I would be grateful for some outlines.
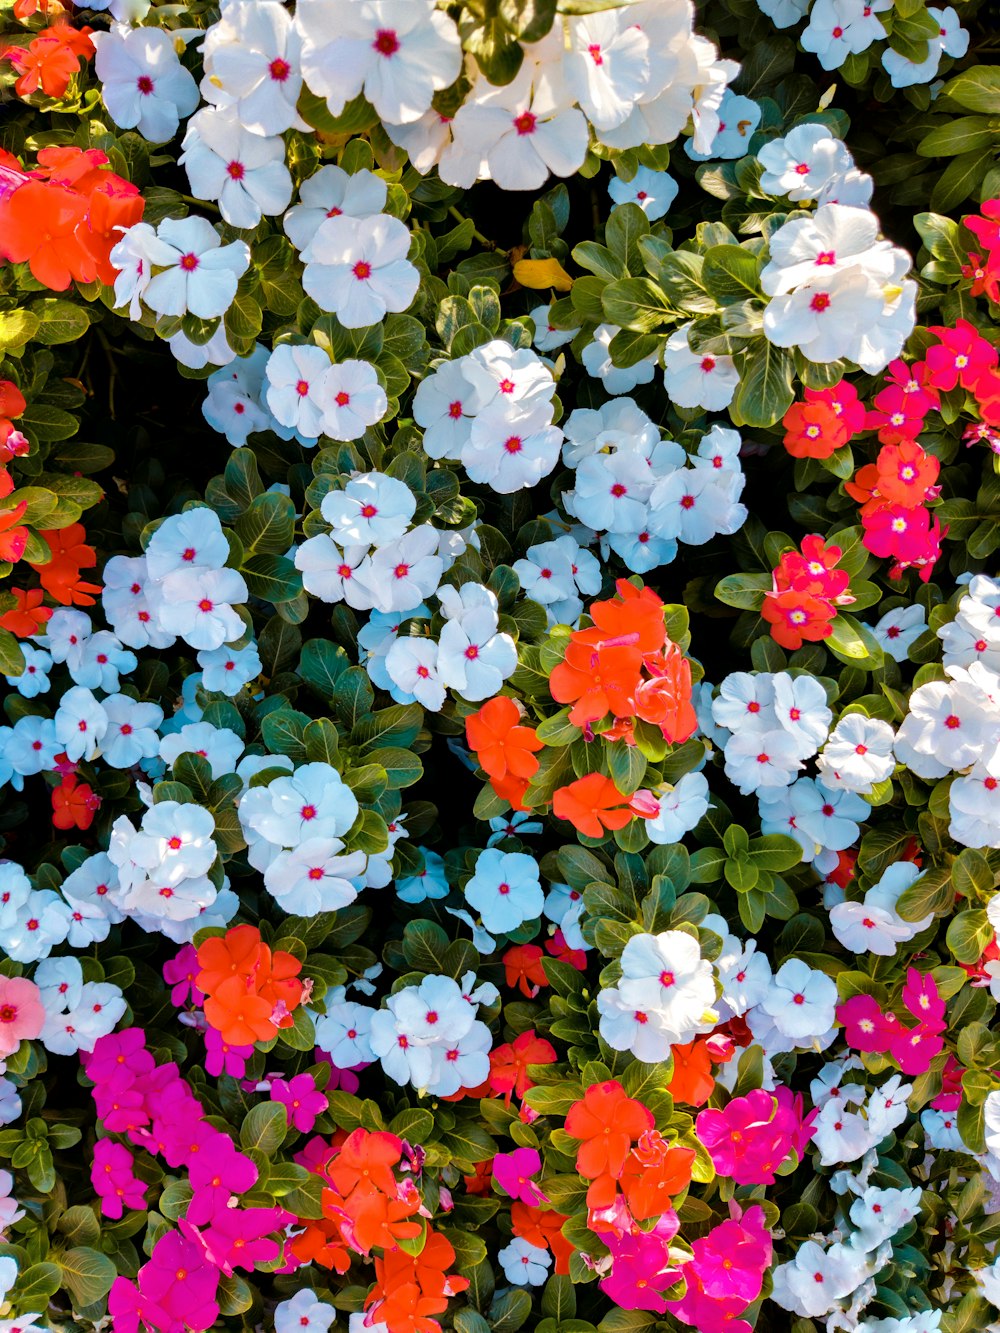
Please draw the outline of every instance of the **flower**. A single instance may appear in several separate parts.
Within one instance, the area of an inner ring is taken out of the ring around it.
[[[614,1192],[614,1182],[621,1172],[632,1146],[645,1132],[654,1128],[654,1119],[651,1113],[641,1102],[627,1096],[621,1084],[614,1080],[588,1086],[583,1097],[572,1106],[566,1117],[565,1132],[581,1143],[576,1159],[577,1171],[592,1182],[588,1195],[588,1206],[598,1206],[599,1200]]]
[[[608,192],[616,206],[629,202],[637,204],[651,221],[657,220],[666,214],[677,196],[679,188],[675,180],[666,171],[655,171],[640,165],[633,176],[626,180],[617,175],[608,182]]]
[[[488,848],[478,854],[473,876],[464,887],[465,897],[470,906],[479,913],[483,924],[489,932],[508,933],[524,923],[541,916],[544,900],[540,884],[537,863],[527,854],[503,852],[496,848]]]
[[[155,143],[165,143],[175,136],[181,119],[191,115],[199,101],[197,84],[190,72],[181,65],[170,34],[164,28],[138,27],[122,31],[94,32],[90,38],[96,49],[95,71],[101,83],[101,96],[115,123],[123,129],[137,128],[143,137]]]
[[[699,407],[711,411],[720,411],[729,405],[739,385],[739,375],[732,357],[721,355],[699,354],[689,346],[691,323],[682,326],[668,338],[663,352],[664,370],[664,384],[668,395],[676,405],[687,408]]]
[[[533,1245],[523,1238],[515,1238],[511,1243],[498,1252],[498,1258],[507,1280],[515,1286],[540,1285],[545,1282],[552,1260],[548,1250]]]
[[[253,133],[244,126],[235,107],[202,108],[188,121],[179,162],[186,170],[192,192],[197,198],[217,200],[222,218],[234,227],[252,228],[265,216],[281,215],[292,199],[292,180],[285,163],[284,142],[277,136],[270,138]]]
[[[277,135],[293,128],[304,128],[295,108],[302,84],[299,62],[300,38],[287,11],[272,0],[261,0],[252,6],[238,5],[226,7],[225,12],[208,29],[201,47],[205,75],[201,87],[206,100],[216,105],[235,108],[241,125],[254,134],[262,136]]]
[[[604,830],[623,828],[632,818],[632,811],[623,805],[628,799],[618,789],[612,780],[598,773],[592,773],[554,791],[551,807],[556,817],[570,822],[581,833],[589,837],[601,837]]]
[[[193,215],[182,219],[165,219],[157,228],[155,241],[149,245],[151,262],[162,269],[150,281],[142,296],[150,308],[160,314],[178,316],[190,313],[202,319],[212,319],[224,314],[234,299],[239,279],[250,264],[250,250],[244,241],[234,241],[223,245],[217,231],[205,219]]]
[[[823,1034],[833,1023],[837,992],[836,984],[823,973],[811,968],[801,960],[792,958],[784,962],[773,978],[770,988],[761,1005],[762,1009],[771,1016],[777,1029],[786,1037],[797,1041],[805,1037]]]
[[[328,218],[322,222],[301,255],[306,265],[302,281],[306,291],[322,309],[335,311],[345,328],[360,328],[379,323],[389,311],[405,311],[413,300],[419,284],[419,271],[406,259],[412,240],[406,226],[397,218],[382,214],[359,219],[344,215]]]
[[[0,977],[0,1058],[5,1058],[17,1051],[22,1040],[36,1039],[42,1031],[46,1016],[39,989],[35,983],[23,977]]]

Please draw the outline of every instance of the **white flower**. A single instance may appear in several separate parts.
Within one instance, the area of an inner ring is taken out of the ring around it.
[[[48,692],[50,685],[48,673],[52,666],[52,658],[48,653],[33,647],[30,643],[23,642],[22,647],[25,663],[24,671],[18,676],[5,676],[8,685],[14,687],[23,698],[31,699]]]
[[[864,902],[845,902],[832,907],[830,914],[831,927],[838,941],[850,952],[862,955],[868,953],[889,957],[894,956],[898,942],[909,938],[909,927],[884,908]]]
[[[440,711],[444,703],[446,691],[441,679],[438,664],[438,644],[432,639],[405,637],[397,639],[388,652],[385,659],[385,668],[393,683],[431,711]]]
[[[146,552],[146,564],[151,578],[159,582],[175,570],[217,570],[224,565],[229,555],[229,545],[216,512],[206,506],[198,506],[167,518],[152,533]]]
[[[906,1120],[908,1113],[907,1100],[914,1090],[912,1085],[903,1083],[901,1075],[895,1075],[871,1093],[866,1108],[870,1133],[877,1142],[897,1128]]]
[[[331,114],[339,117],[347,103],[363,92],[382,120],[396,125],[413,122],[429,110],[434,91],[448,87],[458,77],[462,64],[461,44],[454,22],[434,6],[433,0],[371,0],[331,8],[324,0],[299,0],[294,21],[302,36],[302,70],[310,90],[326,99]]]
[[[899,607],[886,613],[871,629],[874,636],[878,641],[884,652],[895,661],[900,662],[907,660],[909,649],[927,628],[925,609],[920,605],[915,603],[908,606]]]
[[[330,365],[323,384],[325,407],[322,432],[334,440],[351,441],[362,438],[366,430],[384,417],[388,408],[387,396],[379,381],[375,368],[367,361],[350,359]]]
[[[780,1306],[803,1316],[817,1318],[828,1314],[840,1300],[851,1295],[868,1273],[867,1255],[837,1241],[826,1250],[812,1240],[800,1244],[793,1262],[779,1265],[773,1272],[774,1288],[772,1299]]]
[[[92,632],[92,624],[89,617],[83,612],[60,607],[55,610],[47,623],[45,636],[35,640],[48,650],[54,663],[65,663],[70,671],[80,664],[85,646]]]
[[[294,563],[303,575],[303,585],[306,591],[326,602],[346,601],[348,605],[358,609],[368,609],[373,605],[374,596],[364,576],[370,567],[367,545],[340,549],[327,534],[318,534],[305,542],[295,550]]]
[[[831,1099],[824,1104],[816,1121],[813,1141],[820,1153],[820,1164],[826,1166],[857,1160],[878,1141],[871,1133],[865,1119],[857,1112],[848,1110],[836,1099]]]
[[[180,316],[190,313],[206,320],[224,315],[235,296],[239,279],[250,265],[250,249],[244,241],[234,241],[223,246],[217,231],[203,218],[193,215],[182,219],[166,218],[158,225],[155,245],[150,246],[152,261],[163,270],[154,276],[142,294],[146,304],[158,314]]]
[[[557,465],[563,436],[559,428],[551,424],[551,405],[543,401],[525,409],[502,402],[494,402],[477,416],[472,424],[469,443],[462,451],[462,462],[470,479],[489,486],[500,494],[508,494],[535,485]]]
[[[650,497],[649,530],[666,539],[675,539],[691,545],[702,545],[717,535],[730,535],[738,531],[746,520],[748,510],[737,500],[746,482],[742,472],[696,468],[680,468],[657,481]]]
[[[538,1286],[546,1281],[552,1262],[552,1257],[548,1249],[536,1246],[520,1237],[515,1237],[509,1244],[498,1252],[498,1259],[503,1269],[507,1281],[516,1286]]]
[[[853,158],[843,142],[834,137],[827,125],[809,123],[795,126],[785,137],[772,140],[758,150],[757,156],[765,168],[759,186],[766,194],[785,195],[792,200],[818,199],[826,189],[846,175],[854,166]]]
[[[336,1310],[334,1306],[322,1300],[312,1288],[302,1288],[291,1299],[280,1302],[275,1308],[273,1313],[275,1333],[327,1333],[336,1316]],[[255,5],[259,0],[252,0]]]
[[[442,682],[469,700],[476,701],[494,696],[517,665],[517,651],[513,640],[507,633],[499,633],[498,606],[496,596],[482,585],[467,582],[460,590],[449,587],[441,588],[439,598],[447,622],[441,633],[437,666]]]
[[[657,360],[656,350],[630,367],[616,367],[612,361],[609,349],[612,338],[621,330],[616,326],[602,322],[593,332],[592,339],[582,350],[581,359],[590,377],[601,380],[608,394],[617,395],[627,393],[638,385],[651,382],[654,376]]]
[[[148,223],[138,222],[127,228],[110,252],[110,262],[118,272],[114,282],[115,302],[116,309],[128,305],[128,317],[133,321],[139,321],[142,316],[141,298],[153,275],[153,255],[158,252],[158,242],[155,229]]]
[[[761,1006],[773,1019],[778,1031],[797,1042],[825,1032],[833,1023],[837,998],[837,985],[822,972],[812,969],[799,959],[788,959],[775,975],[770,989]]]
[[[816,0],[810,12],[809,23],[800,38],[803,48],[816,54],[824,71],[839,68],[849,56],[866,50],[873,42],[886,36],[885,28],[872,12],[868,23],[861,22],[866,8],[871,11],[892,7],[883,1],[867,7],[862,0]]]
[[[649,519],[648,504],[655,480],[644,454],[622,449],[611,454],[599,453],[583,459],[577,469],[573,491],[564,494],[564,503],[571,513],[596,531],[606,530],[617,533],[638,533],[645,528]]]
[[[679,842],[683,835],[695,827],[709,808],[709,791],[707,781],[702,773],[695,772],[684,775],[673,788],[667,784],[656,792],[658,810],[654,816],[646,819],[643,826],[651,842],[658,844],[671,844]]]
[[[388,311],[404,311],[414,299],[420,280],[419,271],[406,258],[411,242],[410,232],[403,222],[389,214],[358,219],[344,215],[327,218],[301,253],[306,265],[303,275],[303,287],[322,309],[335,312],[346,328],[361,328],[379,323]]]
[[[27,902],[32,890],[31,883],[21,867],[14,862],[0,862],[0,930],[5,929],[14,922],[20,909]]]
[[[330,358],[323,349],[313,344],[296,344],[284,343],[275,347],[268,357],[266,368],[266,401],[268,410],[281,425],[292,429],[300,436],[313,442],[323,433],[328,396],[326,382],[331,366]]]
[[[595,130],[609,130],[621,125],[628,117],[648,86],[650,74],[649,39],[639,26],[631,23],[618,12],[609,11],[571,20],[569,26],[570,44],[565,59],[565,71],[568,87]]]
[[[544,896],[540,884],[538,865],[532,856],[522,853],[508,853],[489,847],[478,855],[473,876],[465,886],[464,893],[469,906],[478,912],[486,929],[496,933],[509,933],[523,924],[541,916],[544,904]]]
[[[761,1004],[768,992],[772,978],[771,965],[766,955],[756,950],[756,940],[749,940],[745,947],[735,952],[728,952],[725,947],[716,964],[719,982],[722,988],[722,1000],[734,1016],[742,1016],[749,1009]]]
[[[197,84],[189,71],[180,64],[171,33],[159,27],[140,27],[129,30],[114,28],[108,32],[93,32],[92,40],[96,48],[95,71],[100,82],[102,98],[114,122],[123,129],[137,129],[143,137],[155,143],[167,143],[177,132],[180,119],[188,117],[197,107],[199,99]]]
[[[234,697],[247,684],[258,677],[262,669],[262,662],[255,644],[251,643],[239,650],[223,646],[213,650],[203,650],[198,653],[198,663],[202,670],[202,682],[204,689]]]
[[[21,776],[31,776],[54,767],[55,755],[64,748],[57,737],[54,719],[27,715],[19,719],[5,738],[2,757],[15,773]]]
[[[108,715],[89,689],[81,687],[73,687],[63,693],[55,717],[55,738],[70,761],[91,760],[96,756],[102,739],[109,726]]]
[[[215,649],[242,636],[245,631],[244,623],[232,606],[248,601],[249,592],[245,580],[236,569],[222,568],[212,570],[180,569],[166,576],[162,584],[163,602],[158,611],[161,627],[182,638],[195,649]]]
[[[938,35],[930,37],[928,43],[928,55],[923,62],[914,62],[887,46],[882,55],[882,62],[894,88],[906,88],[918,83],[930,83],[937,73],[942,53],[955,57],[963,56],[969,50],[969,33],[961,27],[958,15],[954,8],[938,9],[928,6],[926,14],[938,23]]]
[[[464,372],[470,363],[468,357],[444,362],[418,384],[412,405],[414,420],[424,429],[423,448],[430,458],[458,459],[470,438],[472,418],[484,405],[480,394]]]
[[[104,701],[103,707],[108,720],[108,726],[101,744],[103,760],[114,768],[130,768],[144,758],[150,758],[158,754],[160,741],[157,731],[163,720],[163,711],[157,704],[137,701],[121,694]]]
[[[273,0],[245,0],[224,5],[220,19],[208,28],[201,48],[205,75],[200,88],[207,102],[236,109],[240,124],[257,136],[278,135],[292,128],[306,128],[295,110],[302,83],[299,67],[299,37],[286,8]]]
[[[737,734],[725,744],[725,771],[728,778],[738,786],[743,794],[748,794],[760,788],[786,787],[793,781],[796,773],[805,766],[799,758],[799,747],[794,739],[781,729],[763,732],[748,729]]]
[[[551,368],[531,349],[514,347],[504,339],[494,339],[474,349],[463,361],[463,374],[477,392],[477,407],[465,409],[480,413],[486,408],[506,405],[520,412],[534,412],[544,402],[550,404],[546,421],[552,420],[551,402],[556,386]]]
[[[827,704],[826,692],[818,681],[807,675],[793,677],[784,672],[773,675],[775,713],[780,724],[799,744],[799,757],[806,760],[816,753],[822,743],[827,739],[832,713]]]
[[[127,674],[134,670],[138,662],[135,654],[123,648],[118,639],[110,631],[102,630],[93,634],[82,647],[79,659],[70,671],[74,683],[92,689],[100,688],[107,693],[116,693],[119,689],[119,673]]]
[[[571,342],[578,332],[580,328],[563,329],[555,327],[550,321],[550,306],[540,305],[529,313],[535,327],[533,346],[541,352],[549,353]]]
[[[160,757],[168,764],[173,765],[179,756],[187,753],[196,754],[209,761],[213,778],[219,778],[233,771],[244,749],[243,740],[238,734],[227,728],[218,728],[205,721],[186,724],[164,736],[160,744]]]
[[[718,128],[708,147],[699,148],[694,139],[686,139],[684,145],[687,155],[697,161],[712,159],[736,159],[747,153],[749,141],[760,122],[762,113],[760,105],[752,99],[733,93],[727,87],[718,106]]]
[[[842,788],[861,793],[870,793],[877,784],[890,777],[895,766],[893,751],[894,734],[890,725],[880,719],[867,717],[860,713],[850,713],[841,718],[819,756],[817,766],[821,780],[830,788]]]
[[[644,933],[629,938],[621,957],[622,975],[617,988],[623,1004],[656,1017],[657,1024],[667,1033],[671,1044],[687,1042],[698,1032],[714,1025],[715,1017],[712,1011],[716,995],[711,963],[701,957],[698,939],[683,931],[669,930],[656,935]]]
[[[869,888],[865,896],[865,904],[880,908],[892,915],[897,928],[905,929],[905,934],[898,937],[905,941],[911,940],[931,925],[934,918],[932,913],[917,922],[903,922],[896,913],[896,905],[905,890],[911,886],[921,873],[919,867],[909,861],[899,861],[888,866],[876,884]]]
[[[331,764],[312,762],[298,767],[292,775],[275,778],[265,789],[253,788],[241,801],[241,820],[247,797],[262,789],[265,794],[258,807],[245,818],[253,831],[279,847],[292,848],[311,838],[340,838],[349,831],[357,818],[359,807],[354,794]]]
[[[429,848],[418,847],[423,863],[423,869],[397,879],[396,884],[397,897],[403,902],[414,904],[428,900],[446,897],[449,891],[449,884],[443,858]]]
[[[365,168],[351,175],[338,166],[330,164],[322,167],[302,183],[299,190],[300,202],[287,211],[282,221],[283,229],[300,252],[307,246],[322,222],[328,218],[342,215],[363,218],[383,212],[387,198],[386,181]]]
[[[729,405],[739,384],[739,374],[731,356],[700,354],[691,349],[688,340],[690,323],[682,326],[669,337],[664,349],[664,383],[668,396],[679,406],[689,408],[699,407],[711,411],[721,410]]]
[[[665,215],[676,198],[679,190],[677,182],[666,171],[656,171],[640,165],[633,176],[627,181],[617,175],[611,179],[608,185],[608,192],[616,206],[628,202],[637,204],[651,221],[657,220]]]
[[[340,1068],[349,1068],[362,1063],[371,1063],[375,1058],[369,1039],[373,1010],[367,1006],[351,1001],[329,1002],[328,995],[326,1014],[316,1018],[316,1044],[329,1055],[334,1065]]]
[[[377,609],[384,612],[412,610],[437,589],[443,570],[443,561],[437,553],[438,540],[436,530],[427,523],[412,529],[391,546],[383,547],[374,553],[366,570],[358,573],[372,594]]]
[[[185,879],[205,875],[215,861],[218,851],[212,836],[215,830],[215,819],[210,811],[195,804],[161,801],[145,812],[140,829],[132,841],[129,851],[134,862],[165,883],[176,884]]]
[[[949,788],[949,835],[963,845],[973,847],[1000,847],[1000,779],[991,769],[996,765],[975,764],[967,775],[957,778]]]
[[[291,850],[281,852],[264,871],[265,885],[285,911],[297,916],[310,917],[322,912],[336,911],[354,901],[358,892],[359,877],[364,875],[366,857],[360,851],[341,856],[344,845],[339,838],[310,838]]]
[[[284,142],[279,136],[266,137],[253,133],[241,123],[239,110],[234,107],[204,108],[189,119],[178,162],[186,168],[192,194],[197,198],[217,201],[223,220],[238,228],[253,228],[265,215],[274,216],[284,212],[291,200],[292,180],[284,161]]]
[[[72,917],[72,910],[57,893],[51,890],[32,890],[18,910],[14,921],[0,929],[0,946],[13,961],[21,963],[32,963],[47,957],[53,947],[63,942],[68,935]]]
[[[444,151],[452,142],[452,118],[436,111],[432,108],[416,120],[404,125],[386,123],[384,127],[390,140],[406,151],[415,170],[422,175],[427,175],[438,164]]]

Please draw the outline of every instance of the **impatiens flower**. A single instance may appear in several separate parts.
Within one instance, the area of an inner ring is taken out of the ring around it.
[[[539,880],[538,868],[534,858],[522,853],[505,853],[496,848],[488,848],[479,854],[473,876],[465,886],[465,897],[470,906],[480,914],[484,926],[489,931],[508,932],[541,915],[544,899]]]
[[[810,1136],[811,1118],[802,1121],[802,1098],[794,1098],[787,1088],[780,1088],[778,1097],[759,1089],[730,1101],[723,1111],[707,1110],[700,1112],[696,1120],[696,1131],[699,1139],[707,1147],[718,1173],[730,1176],[739,1184],[774,1184],[776,1171],[791,1151],[801,1152]]]
[[[282,214],[292,198],[292,180],[285,163],[284,142],[278,137],[269,138],[253,133],[242,124],[235,108],[202,108],[188,121],[179,162],[186,169],[192,193],[198,198],[217,201],[223,219],[234,227],[246,229],[257,225],[263,215],[272,216]]]
[[[581,1100],[577,1101],[567,1115],[565,1126],[567,1135],[582,1142],[577,1152],[576,1165],[579,1173],[592,1182],[588,1197],[589,1206],[599,1206],[599,1200],[614,1194],[614,1181],[619,1175],[632,1146],[645,1132],[654,1128],[654,1119],[651,1113],[641,1102],[629,1097],[617,1080],[589,1086]]]
[[[519,1148],[510,1153],[495,1155],[493,1163],[493,1178],[506,1194],[531,1206],[535,1206],[547,1200],[545,1196],[531,1178],[541,1170],[541,1157],[536,1150],[528,1148]]]
[[[289,1080],[281,1079],[272,1079],[270,1086],[271,1099],[284,1105],[288,1116],[288,1124],[305,1134],[311,1131],[316,1119],[327,1107],[327,1097],[317,1089],[311,1075],[302,1073]]]
[[[552,1260],[548,1250],[532,1245],[524,1239],[515,1238],[511,1243],[499,1252],[498,1257],[508,1281],[516,1286],[531,1286],[540,1285],[546,1280]]]
[[[419,284],[419,272],[407,259],[411,237],[406,225],[388,214],[357,219],[344,215],[329,218],[322,223],[302,253],[306,266],[302,281],[306,291],[322,309],[335,311],[345,328],[360,328],[379,323],[389,311],[404,311],[411,304]]]
[[[532,728],[523,725],[520,712],[515,702],[504,696],[499,696],[482,705],[476,713],[467,716],[465,725],[468,744],[489,776],[494,790],[510,802],[517,809],[530,780],[540,766],[535,754],[544,747]]]
[[[208,29],[201,47],[205,74],[201,87],[206,100],[216,105],[235,108],[241,125],[257,136],[277,135],[291,128],[304,128],[295,110],[302,83],[299,62],[299,36],[286,9],[272,0],[255,0],[254,5],[230,5]]]

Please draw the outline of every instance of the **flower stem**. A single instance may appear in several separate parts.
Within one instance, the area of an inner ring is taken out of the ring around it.
[[[474,227],[473,232],[473,238],[486,248],[492,250],[498,249],[497,244],[485,236]],[[468,220],[455,206],[450,206],[448,209],[448,214],[455,218],[457,222],[462,223]]]

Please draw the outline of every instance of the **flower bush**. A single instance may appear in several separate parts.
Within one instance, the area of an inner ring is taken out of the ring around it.
[[[917,0],[499,0],[98,0],[6,0],[0,164],[0,785],[0,1333],[367,1329],[377,1333],[644,1333],[659,1330],[926,1333],[1000,1327],[1000,906],[1000,367],[1000,74],[989,3],[939,9]]]

